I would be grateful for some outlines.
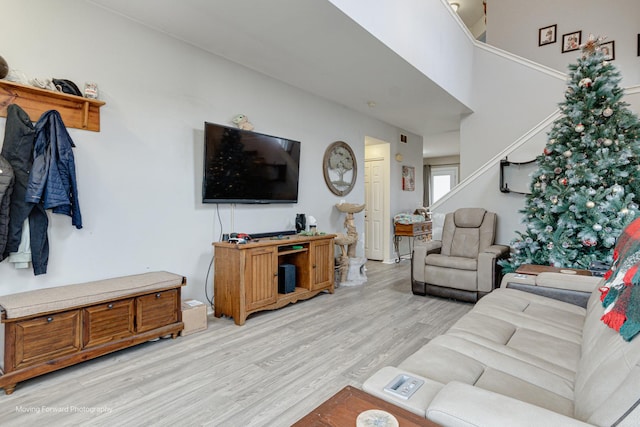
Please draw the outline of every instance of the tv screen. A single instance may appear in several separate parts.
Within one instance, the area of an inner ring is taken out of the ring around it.
[[[203,187],[203,203],[296,203],[298,198],[298,184],[300,153],[300,142],[211,123],[205,122],[204,166]]]

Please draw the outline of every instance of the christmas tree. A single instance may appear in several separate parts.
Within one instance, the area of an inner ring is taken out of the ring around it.
[[[510,259],[500,262],[505,272],[514,271],[520,264],[536,264],[585,269],[594,261],[611,264],[613,246],[624,227],[639,214],[638,197],[640,193],[640,123],[637,116],[628,109],[628,104],[622,101],[623,89],[619,87],[620,74],[601,50],[602,39],[590,36],[588,42],[581,46],[582,55],[575,64],[569,66],[569,80],[564,100],[560,105],[561,116],[552,125],[544,151],[536,160],[538,168],[532,175],[530,193],[526,196],[523,222],[527,227],[511,244],[514,250]]]

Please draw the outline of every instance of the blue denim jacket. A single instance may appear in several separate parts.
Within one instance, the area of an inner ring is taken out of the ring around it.
[[[34,159],[29,179],[25,200],[34,203],[43,203],[45,209],[51,209],[55,213],[71,216],[73,225],[78,229],[82,228],[82,222],[78,198],[74,156],[72,150],[75,146],[64,125],[59,113],[53,109],[44,113],[35,125],[36,131],[34,149]]]

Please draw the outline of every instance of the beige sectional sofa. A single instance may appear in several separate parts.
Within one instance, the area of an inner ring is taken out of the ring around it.
[[[500,288],[481,299],[468,314],[464,316],[444,334],[435,338],[396,367],[385,367],[366,381],[362,387],[366,391],[445,426],[571,426],[586,425],[609,426],[636,426],[640,423],[640,380],[640,338],[627,342],[600,320],[603,310],[598,289],[600,282],[599,278],[555,273],[544,273],[535,277],[509,274],[504,277]],[[509,283],[526,284],[533,290],[556,290],[564,288],[576,291],[593,291],[586,308],[510,287]],[[399,397],[383,389],[404,376],[412,376],[425,381],[409,399]]]

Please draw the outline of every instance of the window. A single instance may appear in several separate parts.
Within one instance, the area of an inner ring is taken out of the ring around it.
[[[458,182],[458,166],[431,166],[430,183],[430,206],[449,192]]]

